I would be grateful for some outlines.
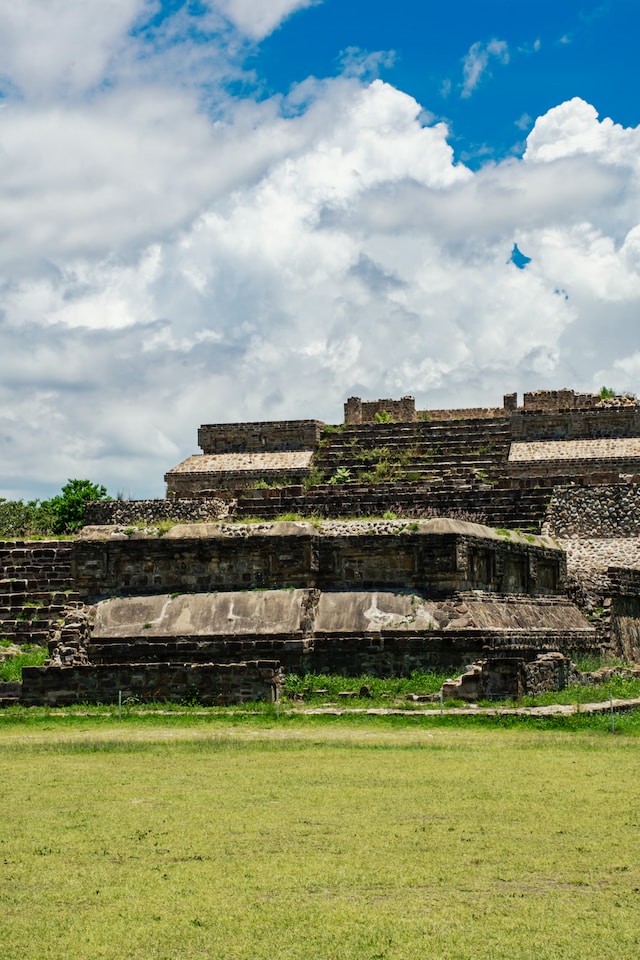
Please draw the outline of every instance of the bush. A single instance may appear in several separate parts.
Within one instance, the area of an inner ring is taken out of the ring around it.
[[[62,493],[42,505],[50,507],[54,516],[53,533],[62,534],[75,532],[83,526],[85,504],[89,502],[110,499],[104,486],[95,484],[88,480],[70,479],[62,488]]]
[[[62,489],[62,493],[47,501],[34,500],[27,503],[0,498],[0,538],[15,539],[66,534],[75,532],[82,527],[84,520],[84,508],[86,503],[93,500],[110,499],[104,486],[95,484],[88,480],[70,479]]]

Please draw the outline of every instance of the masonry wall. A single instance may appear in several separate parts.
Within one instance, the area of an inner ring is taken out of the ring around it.
[[[418,411],[417,418],[426,421],[452,421],[470,419],[493,419],[505,417],[505,408],[501,407],[488,408],[482,407],[472,407],[474,408],[446,409],[427,409],[423,411]]]
[[[415,407],[415,399],[411,396],[406,396],[397,401],[389,398],[372,401],[363,401],[358,397],[351,397],[344,403],[344,423],[349,424],[369,423],[376,421],[376,414],[381,415],[388,414],[391,420],[401,422],[415,422],[417,418]]]
[[[513,440],[591,439],[640,436],[640,406],[635,405],[620,407],[606,407],[590,409],[549,410],[543,409],[519,409],[511,414],[511,424]]]
[[[600,402],[599,394],[585,393],[578,393],[570,389],[561,389],[559,390],[543,390],[527,392],[523,394],[523,405],[526,410],[538,410],[551,412],[569,408],[578,409],[593,408]]]
[[[170,663],[122,664],[74,667],[23,667],[21,701],[24,706],[39,705],[59,706],[81,702],[96,703],[117,703],[120,693],[124,701],[130,698],[141,701],[192,701],[195,697],[204,704],[221,704],[274,699],[276,690],[281,680],[279,664],[272,660],[229,664],[192,664]]]
[[[375,676],[408,676],[415,670],[446,672],[458,672],[491,649],[510,648],[514,641],[543,651],[555,648],[574,656],[599,652],[594,635],[544,631],[518,631],[517,636],[508,632],[470,630],[457,635],[445,631],[431,633],[427,636],[383,633],[356,637],[350,635],[315,638],[312,662],[312,672],[353,676],[369,674]]]
[[[190,498],[125,501],[94,501],[86,504],[84,520],[86,525],[119,525],[127,527],[142,524],[154,525],[166,520],[178,523],[189,523],[218,520],[227,517],[236,502],[212,497],[201,497],[195,496]]]
[[[275,421],[202,425],[198,432],[198,443],[204,454],[242,453],[282,451],[312,450],[319,442],[324,424],[317,420],[296,420],[292,421]]]
[[[609,568],[608,573],[612,589],[611,625],[612,639],[617,647],[620,655],[629,662],[640,663],[640,569],[633,570],[620,568]]]
[[[69,541],[49,540],[34,541],[20,540],[16,541],[0,541],[0,634],[18,644],[30,643],[43,645],[47,643],[56,622],[66,607],[78,599],[71,576],[71,545]]]
[[[99,540],[77,540],[73,553],[73,570],[78,590],[84,598],[171,592],[203,592],[260,588],[315,587],[322,589],[399,588],[428,590],[435,596],[476,588],[534,595],[560,593],[565,572],[564,555],[556,550],[500,540],[456,534],[431,535],[410,530],[394,535],[320,535],[311,525],[285,524],[286,532],[275,532],[278,527],[250,534],[237,529],[227,536],[219,527],[201,531],[202,537],[179,538],[179,528],[164,538],[137,536]]]
[[[640,483],[556,488],[551,497],[545,519],[545,529],[551,536],[566,538],[613,538],[636,537],[640,535]]]

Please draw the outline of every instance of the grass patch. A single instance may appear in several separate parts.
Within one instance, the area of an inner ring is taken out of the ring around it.
[[[0,780],[0,803],[14,813],[0,822],[0,847],[5,879],[0,892],[0,957],[28,960],[197,960],[306,960],[317,957],[339,960],[515,960],[583,960],[596,950],[601,960],[636,956],[640,942],[640,848],[638,814],[628,792],[637,770],[637,739],[589,733],[455,727],[417,720],[403,727],[371,721],[237,723],[225,717],[184,727],[172,716],[156,727],[130,722],[70,720],[60,727],[45,721],[26,738],[18,726],[0,724],[0,755],[11,776]]]
[[[320,700],[338,702],[341,694],[348,693],[356,694],[363,690],[369,691],[362,699],[370,707],[373,703],[389,706],[389,700],[405,699],[408,695],[433,694],[439,690],[448,675],[433,672],[415,671],[409,677],[381,678],[370,675],[362,675],[358,677],[340,677],[335,675],[309,674],[302,676],[288,674],[286,678],[285,697],[292,700],[301,697],[312,702]]]
[[[41,647],[37,645],[24,645],[19,653],[13,656],[7,657],[0,662],[0,682],[15,682],[21,680],[22,672],[23,667],[44,665],[49,656],[47,648]]]

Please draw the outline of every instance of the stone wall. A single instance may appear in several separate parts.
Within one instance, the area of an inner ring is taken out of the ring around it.
[[[535,440],[569,440],[626,437],[640,437],[640,405],[619,406],[610,406],[595,407],[591,409],[571,409],[557,411],[553,409],[519,409],[511,414],[511,428],[514,441]]]
[[[274,588],[356,589],[374,587],[430,590],[435,596],[459,590],[480,589],[541,595],[561,593],[565,570],[564,554],[550,544],[513,535],[503,539],[488,528],[454,521],[434,520],[411,523],[392,521],[382,528],[328,523],[320,529],[306,522],[224,526],[207,524],[173,528],[162,538],[135,533],[130,536],[100,528],[90,528],[74,543],[72,568],[77,588],[85,599],[120,595]]]
[[[260,452],[312,450],[319,442],[324,424],[317,420],[295,420],[291,421],[275,421],[202,425],[198,432],[198,444],[205,454],[245,453]]]
[[[213,521],[226,518],[235,505],[235,501],[209,497],[191,497],[191,498],[126,501],[115,500],[86,503],[84,520],[86,525],[120,525],[126,527],[141,525],[153,526],[166,521],[172,521],[176,523],[194,523],[204,521]]]
[[[488,408],[482,407],[472,407],[474,408],[432,409],[426,409],[417,413],[418,419],[429,421],[451,421],[462,420],[491,419],[500,418],[505,416],[505,408],[497,407]]]
[[[279,664],[271,660],[229,664],[131,663],[107,665],[68,667],[23,667],[22,678],[21,703],[26,706],[38,705],[61,706],[76,703],[117,703],[120,694],[123,700],[189,702],[197,701],[207,705],[275,699],[282,680]]]
[[[558,649],[575,656],[599,652],[593,633],[578,634],[526,631],[516,633],[489,631],[468,631],[455,634],[440,631],[427,636],[406,634],[396,635],[388,633],[358,637],[351,636],[315,638],[312,662],[313,672],[351,676],[370,674],[374,676],[409,676],[413,670],[455,672],[477,659],[488,648],[498,650],[502,647],[509,648],[515,642],[529,645],[542,652],[551,649]]]
[[[612,598],[611,615],[611,626],[612,640],[617,648],[617,652],[628,662],[640,663],[640,569],[633,570],[617,568],[611,568],[607,571],[611,581]]]
[[[167,486],[167,497],[171,499],[208,496],[229,496],[236,490],[254,487],[258,484],[301,484],[310,473],[313,457],[312,451],[276,451],[253,453],[219,454],[203,454],[190,457],[164,475]]]
[[[386,399],[379,399],[375,401],[363,401],[358,397],[351,397],[344,403],[344,424],[354,424],[376,422],[376,414],[389,416],[391,420],[399,422],[415,422],[417,418],[415,407],[415,399],[411,396],[404,396],[400,400]]]
[[[549,411],[551,412],[568,409],[583,409],[596,407],[600,401],[598,394],[576,392],[571,389],[561,389],[559,390],[540,390],[523,393],[523,407],[528,410]]]
[[[564,538],[621,538],[636,537],[640,535],[640,483],[556,488],[551,496],[544,523],[545,532],[550,536]]]
[[[48,642],[56,622],[66,607],[79,600],[71,574],[71,545],[70,541],[0,541],[0,634],[18,644],[30,643],[43,645]]]
[[[509,462],[583,460],[598,461],[619,460],[640,460],[640,437],[608,438],[593,439],[528,441],[512,443],[509,452]]]

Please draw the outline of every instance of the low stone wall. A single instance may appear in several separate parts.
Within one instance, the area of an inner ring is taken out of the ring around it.
[[[398,400],[387,398],[374,401],[363,401],[358,397],[351,397],[344,403],[344,424],[355,424],[376,422],[376,415],[387,415],[390,420],[401,422],[415,422],[417,418],[416,413],[414,396],[406,396]]]
[[[491,408],[477,407],[472,408],[448,409],[426,409],[417,413],[417,419],[427,421],[440,421],[445,422],[450,421],[504,418],[506,412],[504,407],[495,407]]]
[[[545,518],[544,529],[550,536],[570,539],[585,538],[591,539],[637,537],[640,533],[640,483],[556,488],[551,497]]]
[[[567,409],[578,409],[595,408],[600,402],[599,394],[575,392],[571,389],[561,389],[559,390],[542,390],[525,392],[523,396],[524,409],[551,412]]]
[[[468,630],[456,634],[445,631],[435,631],[428,635],[394,634],[388,632],[361,636],[328,636],[315,638],[311,663],[313,672],[349,676],[368,674],[381,677],[396,676],[409,676],[414,670],[455,673],[479,658],[488,647],[493,650],[508,649],[515,643],[525,644],[540,651],[559,650],[568,655],[600,654],[600,648],[592,632],[568,634],[563,631],[490,631]]]
[[[192,498],[125,501],[118,500],[90,502],[85,507],[84,523],[91,526],[118,525],[127,527],[143,524],[152,526],[163,521],[172,521],[176,523],[196,523],[202,521],[214,521],[228,517],[234,506],[236,501],[209,497],[192,497]]]
[[[511,414],[511,427],[514,440],[558,440],[589,439],[640,436],[640,405],[630,406],[604,406],[591,409],[571,409],[554,411],[554,409],[519,409]]]
[[[274,700],[283,681],[280,666],[276,661],[267,660],[229,664],[193,664],[163,663],[125,664],[67,667],[23,667],[21,701],[24,706],[42,705],[61,706],[76,703],[117,703],[120,694],[123,700],[189,702],[197,701],[206,704],[225,704],[263,700]]]
[[[275,421],[202,425],[198,432],[198,443],[204,454],[244,453],[306,450],[313,449],[319,442],[324,424],[317,420],[296,420],[292,421]]]

